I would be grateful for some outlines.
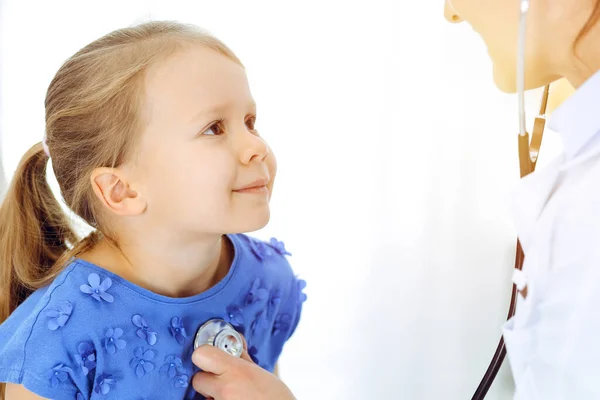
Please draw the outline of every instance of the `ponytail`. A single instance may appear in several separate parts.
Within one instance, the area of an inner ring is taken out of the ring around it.
[[[44,151],[42,144],[38,143],[28,150],[21,160],[0,207],[0,323],[4,322],[8,317],[33,291],[50,283],[60,271],[69,251],[77,242],[77,237],[59,203],[51,191],[46,179],[46,170],[48,158]]]

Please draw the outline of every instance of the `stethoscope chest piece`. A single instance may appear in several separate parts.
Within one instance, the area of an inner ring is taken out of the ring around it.
[[[194,349],[206,344],[214,346],[236,357],[241,357],[244,347],[244,342],[242,336],[230,324],[223,320],[219,319],[211,319],[202,325],[198,330],[195,336],[194,343]]]

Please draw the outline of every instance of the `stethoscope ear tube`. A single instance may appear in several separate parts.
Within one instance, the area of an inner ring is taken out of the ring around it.
[[[517,88],[519,104],[519,128],[518,143],[520,174],[521,178],[528,175],[535,170],[541,145],[546,121],[545,116],[547,103],[549,95],[549,85],[544,88],[539,114],[535,120],[531,141],[529,139],[529,135],[526,129],[526,120],[524,103],[525,81],[525,52],[526,30],[526,17],[529,10],[529,0],[521,0],[518,47],[517,68]],[[483,400],[492,384],[506,356],[506,350],[503,338],[501,338],[491,361],[478,387],[471,400]],[[507,317],[507,321],[514,316],[516,310],[517,288],[513,283],[510,304]],[[517,239],[515,262],[514,268],[519,270],[523,268],[524,254],[520,243]]]
[[[519,161],[520,167],[520,176],[523,177],[534,171],[536,166],[545,126],[545,113],[549,92],[549,86],[545,86],[544,93],[540,110],[540,114],[535,121],[531,142],[530,144],[528,132],[524,135],[518,134]],[[501,337],[494,355],[485,374],[471,400],[480,400],[484,399],[499,370],[506,355],[506,351],[503,339]],[[524,254],[520,243],[517,239],[516,254],[514,268],[521,271],[524,261]],[[507,317],[507,320],[513,317],[516,309],[516,304],[517,288],[513,283],[511,301]]]

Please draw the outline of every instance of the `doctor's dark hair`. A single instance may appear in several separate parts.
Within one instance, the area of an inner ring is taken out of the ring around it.
[[[591,31],[600,18],[600,0],[596,0],[592,11],[590,16],[588,20],[584,26],[578,34],[575,40],[574,44],[575,48],[581,40]]]
[[[94,169],[102,167],[117,167],[132,156],[141,130],[140,110],[143,106],[145,72],[151,66],[192,45],[200,45],[211,49],[242,65],[230,49],[217,39],[193,26],[172,22],[151,22],[114,31],[86,46],[65,62],[50,83],[45,100],[45,131],[53,170],[60,188],[60,192],[70,210],[65,211],[54,196],[46,179],[48,159],[41,142],[36,144],[22,157],[0,207],[0,323],[6,320],[19,304],[33,291],[50,283],[59,273],[70,258],[93,247],[101,236],[110,238],[110,226],[91,185],[91,175]],[[71,211],[96,230],[86,238],[79,238],[68,217]],[[4,396],[0,385],[0,400]]]

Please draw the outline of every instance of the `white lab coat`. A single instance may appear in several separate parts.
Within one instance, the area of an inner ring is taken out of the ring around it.
[[[509,359],[516,386],[515,400],[547,400],[560,399],[577,400],[600,399],[600,71],[591,78],[553,114],[549,122],[551,129],[561,134],[565,153],[547,167],[523,179],[511,200],[516,225],[526,256],[522,274],[516,274],[514,282],[525,281],[528,291],[526,299],[519,295],[516,315],[506,323],[503,330]]]

